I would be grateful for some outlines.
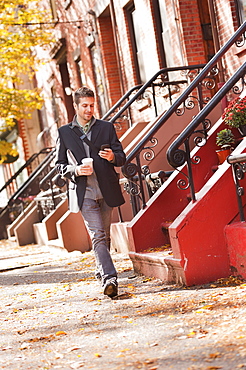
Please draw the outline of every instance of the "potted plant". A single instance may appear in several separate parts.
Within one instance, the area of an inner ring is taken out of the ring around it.
[[[242,136],[246,136],[246,96],[242,98],[238,97],[237,97],[229,103],[229,104],[225,109],[222,118],[224,121],[228,126],[237,128]]]
[[[231,130],[226,128],[217,133],[216,139],[216,143],[221,149],[216,151],[217,154],[219,159],[219,164],[222,164],[226,158],[230,155],[232,146],[233,142],[234,144],[235,139],[234,135]]]

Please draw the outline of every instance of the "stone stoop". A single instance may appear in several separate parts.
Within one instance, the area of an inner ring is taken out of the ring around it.
[[[116,223],[112,223],[111,226],[111,249],[115,250],[116,252],[121,253],[127,255],[129,254],[129,243],[128,239],[127,228],[128,222],[118,222]]]
[[[170,251],[165,251],[161,252],[151,252],[147,253],[145,252],[139,253],[133,252],[129,252],[129,256],[133,263],[135,273],[142,275],[159,279],[168,284],[178,284],[185,285],[185,280],[183,268],[181,265],[181,260],[175,259],[170,256]]]

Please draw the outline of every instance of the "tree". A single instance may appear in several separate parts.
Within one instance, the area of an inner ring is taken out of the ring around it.
[[[39,60],[35,51],[35,47],[46,48],[52,41],[52,28],[46,26],[50,24],[50,13],[44,9],[40,9],[40,4],[32,0],[0,0],[0,132],[5,131],[16,124],[16,121],[26,118],[30,118],[30,114],[33,110],[42,108],[42,101],[41,92],[37,88],[29,89],[24,87],[23,80],[24,76],[31,81],[38,66],[43,60]],[[0,163],[5,162],[7,154],[13,155],[17,155],[16,151],[12,145],[4,140],[0,140]]]

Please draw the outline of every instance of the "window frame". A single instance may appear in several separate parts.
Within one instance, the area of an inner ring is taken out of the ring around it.
[[[246,19],[246,15],[244,11],[244,7],[243,0],[235,0],[235,2],[237,18],[239,25],[243,24]]]
[[[141,82],[141,78],[139,65],[137,55],[137,44],[134,29],[133,17],[132,14],[135,9],[135,6],[134,1],[131,1],[124,9],[126,17],[129,33],[133,59],[133,63],[136,75],[137,84],[140,84]]]

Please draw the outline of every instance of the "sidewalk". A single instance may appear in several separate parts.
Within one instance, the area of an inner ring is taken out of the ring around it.
[[[78,252],[66,253],[34,245],[19,247],[8,241],[0,241],[0,369],[22,370],[53,369],[95,369],[99,370],[112,369],[117,370],[146,369],[150,370],[161,369],[187,370],[192,369],[224,369],[228,370],[246,369],[246,282],[233,278],[225,279],[203,286],[188,288],[164,284],[160,281],[134,275],[131,262],[126,256],[114,253],[112,255],[119,274],[119,297],[113,300],[103,295],[97,281],[93,278],[94,260],[92,252],[82,254]]]

